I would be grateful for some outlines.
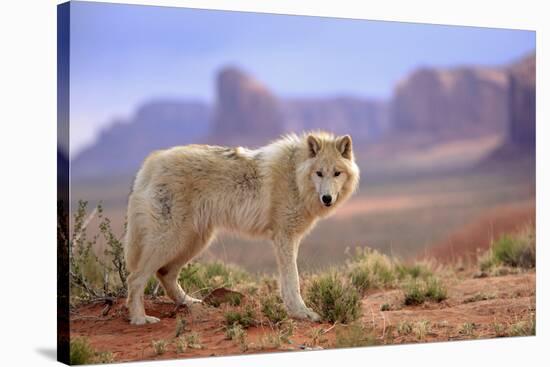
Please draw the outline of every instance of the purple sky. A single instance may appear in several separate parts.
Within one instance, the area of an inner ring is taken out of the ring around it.
[[[535,32],[529,31],[466,27],[427,25],[404,23],[279,15],[101,3],[71,2],[71,157],[76,154],[116,117],[129,117],[139,104],[153,98],[191,98],[211,102],[214,95],[214,79],[216,71],[228,64],[236,65],[251,73],[280,96],[304,96],[349,95],[384,98],[390,96],[395,83],[418,66],[450,67],[464,64],[499,65],[508,63],[535,49]]]

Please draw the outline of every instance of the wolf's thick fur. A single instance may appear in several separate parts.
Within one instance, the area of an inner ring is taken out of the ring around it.
[[[356,188],[359,180],[359,170],[354,161],[351,136],[338,137],[322,132],[299,135],[289,135],[257,150],[201,145],[182,146],[152,153],[145,161],[138,173],[129,200],[127,216],[128,224],[125,242],[125,257],[129,272],[127,304],[132,325],[157,322],[157,318],[145,315],[143,293],[148,279],[155,273],[168,295],[177,304],[201,302],[185,294],[177,280],[181,267],[200,253],[213,239],[218,228],[273,241],[279,269],[281,294],[290,316],[318,320],[319,316],[305,305],[300,294],[299,278],[296,260],[301,239],[313,226],[318,219],[327,215],[350,196]]]

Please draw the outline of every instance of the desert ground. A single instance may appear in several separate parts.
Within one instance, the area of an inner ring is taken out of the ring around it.
[[[234,307],[226,305],[218,307],[199,305],[177,310],[165,297],[147,298],[146,309],[150,314],[161,318],[161,322],[152,325],[136,326],[129,325],[123,299],[118,299],[110,306],[99,302],[82,305],[74,310],[71,319],[71,338],[84,338],[97,353],[108,353],[109,361],[126,361],[215,356],[256,353],[297,351],[344,347],[384,345],[408,343],[450,341],[511,336],[533,335],[535,326],[535,273],[531,271],[526,273],[480,278],[473,278],[473,274],[459,270],[455,275],[444,280],[449,296],[441,302],[426,302],[419,305],[403,305],[403,290],[394,289],[369,291],[360,301],[361,317],[352,324],[328,323],[314,323],[307,321],[296,321],[292,334],[286,337],[281,336],[281,326],[275,326],[257,309],[255,313],[258,317],[257,323],[246,328],[244,340],[232,340],[227,335],[224,314]],[[182,319],[185,326],[181,335],[194,341],[184,347],[180,346],[182,336],[177,337],[177,329]]]
[[[302,243],[299,259],[304,299],[313,308],[324,312],[322,323],[292,320],[285,316],[281,301],[268,295],[277,294],[275,261],[269,244],[223,235],[198,259],[184,269],[179,281],[185,289],[209,301],[202,305],[175,308],[152,278],[146,292],[146,311],[162,319],[157,325],[129,326],[124,300],[124,290],[114,273],[98,267],[97,262],[105,263],[105,251],[120,244],[124,226],[124,214],[129,184],[127,179],[90,182],[74,186],[72,207],[77,207],[77,198],[88,199],[88,212],[101,201],[103,218],[110,218],[108,229],[102,229],[97,216],[88,224],[86,241],[93,242],[91,253],[95,260],[83,259],[79,269],[97,289],[94,296],[86,295],[79,286],[72,286],[70,329],[76,361],[91,363],[213,356],[256,353],[299,351],[332,348],[535,335],[535,185],[531,162],[511,162],[504,166],[382,178],[364,173],[359,192],[332,217],[322,222]],[[342,314],[338,299],[348,300],[354,312]],[[357,256],[358,248],[370,255]],[[316,294],[312,289],[326,289]]]

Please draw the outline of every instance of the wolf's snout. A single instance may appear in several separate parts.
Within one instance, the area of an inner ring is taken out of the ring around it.
[[[330,195],[323,195],[322,197],[322,201],[326,206],[330,206],[332,203],[332,196]]]

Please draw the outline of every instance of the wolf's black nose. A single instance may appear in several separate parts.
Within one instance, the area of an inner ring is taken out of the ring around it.
[[[332,198],[331,195],[323,195],[322,198],[323,203],[327,205],[331,203],[332,202]]]

